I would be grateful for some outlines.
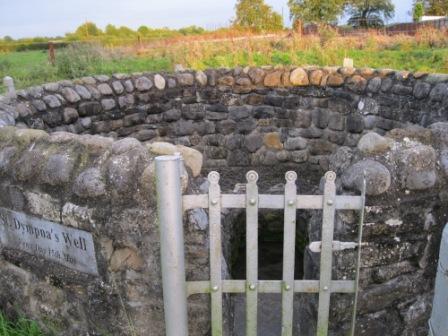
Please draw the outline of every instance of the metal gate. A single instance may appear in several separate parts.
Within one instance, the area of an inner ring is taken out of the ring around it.
[[[246,293],[246,336],[257,336],[257,303],[258,293],[278,293],[282,295],[282,336],[292,336],[293,310],[294,293],[319,293],[317,331],[318,336],[328,335],[328,325],[331,293],[354,293],[353,315],[350,334],[354,336],[361,250],[362,229],[365,199],[365,177],[361,196],[337,196],[335,184],[336,173],[330,171],[325,174],[324,195],[297,195],[296,190],[297,173],[290,171],[285,174],[286,181],[284,195],[273,195],[259,194],[257,185],[258,175],[255,171],[249,171],[246,175],[246,194],[222,194],[219,185],[219,174],[211,171],[208,176],[209,186],[208,194],[182,196],[181,181],[182,158],[178,155],[156,157],[156,170],[159,220],[161,239],[161,254],[166,336],[188,336],[187,305],[187,297],[193,294],[208,293],[211,297],[211,314],[212,336],[222,336],[222,293]],[[196,208],[209,209],[210,247],[210,281],[186,281],[184,256],[183,211]],[[258,280],[258,209],[284,209],[283,280]],[[222,208],[246,208],[246,280],[223,280],[221,276],[221,212]],[[320,280],[294,280],[294,270],[296,215],[296,209],[318,209],[323,211],[322,235],[321,242],[314,242],[310,244],[311,251],[320,252]],[[357,243],[333,241],[335,210],[356,210],[360,211]],[[332,259],[333,251],[356,247],[358,246],[355,280],[332,280]]]

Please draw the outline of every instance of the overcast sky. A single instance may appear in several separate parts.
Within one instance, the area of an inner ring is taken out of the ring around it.
[[[0,0],[0,37],[8,35],[15,38],[39,36],[58,36],[72,31],[85,21],[93,21],[102,28],[109,23],[137,28],[141,25],[145,25],[153,27],[165,27],[177,28],[194,24],[209,29],[220,27],[227,25],[234,15],[234,8],[236,0]],[[408,13],[411,8],[412,0],[392,0],[396,6],[396,17],[391,21],[398,22],[411,20]],[[265,0],[280,13],[284,12],[285,24],[289,23],[289,14],[286,0]]]

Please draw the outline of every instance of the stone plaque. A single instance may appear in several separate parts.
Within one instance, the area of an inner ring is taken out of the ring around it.
[[[23,213],[13,211],[0,207],[0,246],[23,251],[58,263],[72,269],[91,274],[98,275],[94,246],[92,235],[88,232],[68,227],[52,222],[34,217],[29,216]]]

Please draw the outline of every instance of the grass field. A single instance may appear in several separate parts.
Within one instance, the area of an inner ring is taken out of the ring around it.
[[[5,316],[0,312],[0,336],[45,336],[40,330],[36,323],[22,318],[18,320],[14,323],[7,320]]]
[[[341,65],[344,57],[352,58],[356,67],[389,68],[400,70],[421,71],[440,73],[448,73],[448,33],[425,31],[415,36],[394,36],[371,35],[360,37],[343,37],[335,35],[331,32],[318,36],[300,37],[282,36],[272,39],[257,39],[251,38],[238,40],[232,39],[221,41],[180,41],[174,44],[160,44],[143,47],[107,48],[96,45],[75,45],[56,51],[56,64],[52,65],[48,62],[47,53],[42,51],[26,51],[0,54],[0,79],[7,75],[14,77],[17,89],[62,79],[71,79],[89,75],[152,71],[173,70],[175,64],[181,64],[187,68],[198,69],[255,65],[317,65],[321,66]],[[0,86],[0,93],[5,89]]]

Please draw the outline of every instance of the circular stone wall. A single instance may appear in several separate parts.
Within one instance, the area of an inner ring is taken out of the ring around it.
[[[338,175],[338,193],[358,193],[363,169],[368,173],[368,201],[362,275],[359,329],[366,335],[424,335],[430,310],[440,232],[446,220],[447,200],[445,189],[448,170],[448,77],[444,75],[347,68],[279,68],[265,67],[212,70],[193,72],[99,76],[42,85],[17,92],[17,97],[0,97],[0,126],[8,126],[0,129],[0,207],[91,233],[98,272],[90,275],[50,262],[45,258],[2,245],[0,308],[10,313],[23,313],[58,331],[65,330],[67,335],[92,334],[140,334],[163,335],[163,313],[157,231],[152,162],[155,155],[182,152],[190,179],[185,192],[204,192],[205,173],[212,169],[220,171],[224,190],[233,190],[236,183],[242,183],[246,170],[255,169],[260,173],[261,192],[283,182],[285,170],[292,169],[298,172],[299,193],[320,193],[319,181],[326,169],[333,169]],[[194,210],[185,214],[188,280],[208,280],[208,224],[205,210]],[[191,335],[203,335],[209,329],[207,296],[197,296],[190,299]],[[305,335],[314,330],[315,301],[306,297],[297,297],[295,328]],[[343,334],[350,317],[350,296],[334,296],[331,327],[336,335]],[[335,239],[353,241],[356,236],[356,213],[342,212],[337,215]],[[353,278],[353,251],[336,255],[334,279]],[[304,271],[306,278],[317,278],[318,255],[305,250]],[[312,212],[307,231],[309,241],[320,240],[320,215]],[[226,258],[228,262],[234,233],[228,226],[224,230]],[[226,328],[233,328],[229,308]]]

